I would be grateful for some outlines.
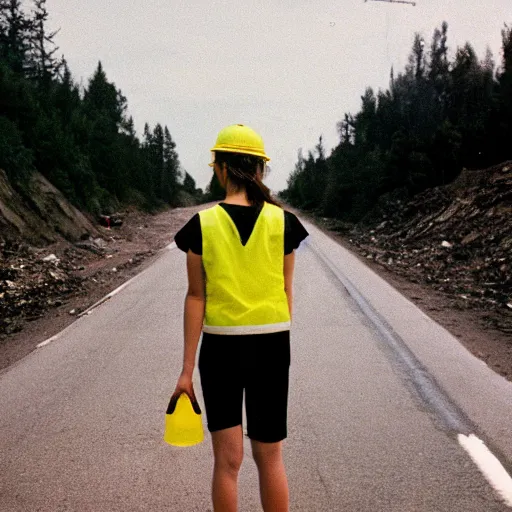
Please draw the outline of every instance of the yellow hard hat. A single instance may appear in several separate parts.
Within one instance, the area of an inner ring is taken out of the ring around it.
[[[215,146],[210,150],[213,152],[219,151],[253,155],[263,158],[266,162],[271,159],[266,155],[263,141],[260,135],[251,128],[242,124],[236,124],[224,128],[219,132]],[[213,166],[212,162],[209,166]]]
[[[201,416],[201,411],[197,402],[192,403],[186,393],[182,393],[178,398],[174,397],[170,400],[165,419],[165,424],[164,441],[174,446],[185,447],[192,446],[201,443],[204,439],[204,435]]]

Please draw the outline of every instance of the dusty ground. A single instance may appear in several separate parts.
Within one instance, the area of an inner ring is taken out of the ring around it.
[[[71,260],[76,269],[73,274],[82,280],[79,289],[63,298],[61,305],[48,309],[41,317],[23,321],[20,331],[0,339],[0,370],[19,360],[36,348],[39,343],[58,333],[76,319],[76,315],[82,312],[152,263],[160,250],[172,242],[175,234],[195,213],[209,205],[201,205],[167,211],[153,216],[130,211],[126,216],[123,225],[109,230],[98,226],[102,237],[107,243],[106,254],[99,255],[83,250],[77,251],[69,244],[60,243],[44,249],[45,254],[54,254],[59,258]],[[365,263],[455,336],[474,354],[485,362],[498,373],[512,381],[512,343],[511,336],[489,327],[488,311],[457,310],[451,297],[434,290],[426,285],[414,283],[382,266],[361,256],[347,238],[327,229],[322,220],[307,214],[299,213],[325,233],[353,252]],[[285,207],[290,211],[300,214],[291,207]]]

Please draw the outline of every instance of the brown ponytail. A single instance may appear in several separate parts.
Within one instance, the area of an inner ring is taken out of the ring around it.
[[[270,190],[263,184],[262,179],[266,177],[267,169],[265,165],[265,161],[259,157],[245,154],[215,151],[215,161],[221,168],[226,164],[228,178],[234,189],[238,192],[245,189],[248,201],[253,205],[261,205],[265,201],[276,206],[283,208],[282,204],[272,197]],[[259,171],[260,169],[265,176],[260,175]]]

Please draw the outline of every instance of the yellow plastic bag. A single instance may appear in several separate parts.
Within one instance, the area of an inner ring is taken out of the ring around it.
[[[201,410],[197,402],[192,402],[186,393],[182,393],[179,397],[172,397],[168,406],[165,419],[165,424],[164,441],[171,445],[175,446],[184,447],[193,446],[200,443],[204,440],[204,435],[202,421]]]

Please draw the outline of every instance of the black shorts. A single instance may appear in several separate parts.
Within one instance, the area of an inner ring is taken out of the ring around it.
[[[249,438],[263,442],[277,442],[287,438],[287,413],[290,358],[290,330],[275,333],[246,335],[219,335],[208,333],[203,333],[198,363],[209,431],[212,432],[242,424],[242,406],[244,389],[247,421],[247,434]]]

